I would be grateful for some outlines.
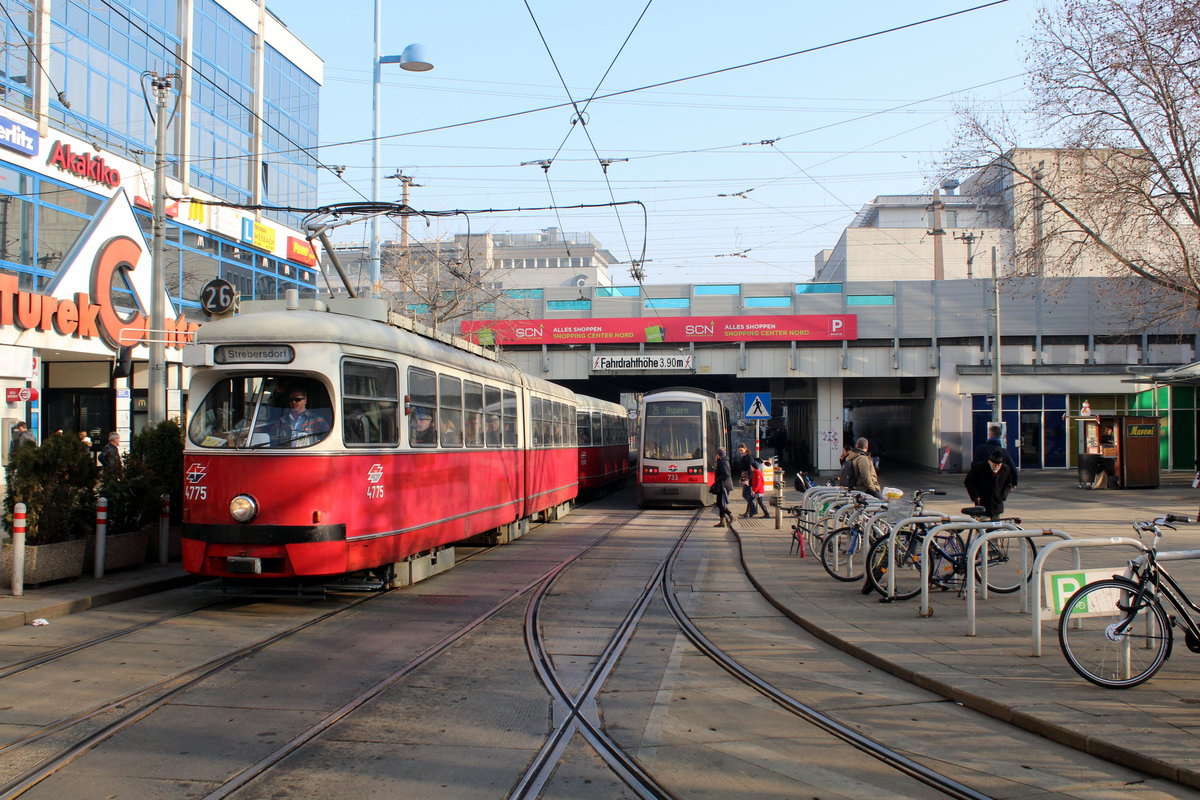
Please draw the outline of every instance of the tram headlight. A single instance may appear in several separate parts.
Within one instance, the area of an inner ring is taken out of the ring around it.
[[[257,515],[259,510],[257,502],[251,495],[239,494],[230,501],[229,508],[231,517],[237,522],[244,523],[252,521]]]

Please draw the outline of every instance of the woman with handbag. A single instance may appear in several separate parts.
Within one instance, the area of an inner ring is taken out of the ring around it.
[[[731,466],[725,448],[718,448],[715,469],[715,480],[709,490],[716,496],[716,509],[721,520],[713,527],[722,527],[728,525],[732,531],[733,514],[729,509],[729,494],[733,488]]]

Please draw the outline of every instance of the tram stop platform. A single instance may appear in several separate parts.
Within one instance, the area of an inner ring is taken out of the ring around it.
[[[877,593],[861,594],[862,582],[846,583],[831,579],[811,552],[804,559],[790,553],[791,524],[785,515],[782,529],[776,529],[774,519],[734,519],[747,570],[770,601],[803,627],[834,646],[943,697],[1059,742],[1133,769],[1200,790],[1200,678],[1195,674],[1200,658],[1188,650],[1178,629],[1171,658],[1145,685],[1116,691],[1092,685],[1073,671],[1059,649],[1056,618],[1042,621],[1041,656],[1032,656],[1032,615],[1021,611],[1020,595],[994,595],[976,603],[976,636],[966,636],[966,599],[951,591],[931,594],[932,617],[919,617],[919,599],[884,604]],[[1008,498],[1005,513],[1021,517],[1023,528],[1057,528],[1076,538],[1134,536],[1129,522],[1172,512],[1196,517],[1200,493],[1189,486],[1194,473],[1165,473],[1159,489],[1094,492],[1080,489],[1075,472],[1029,472],[1020,474],[1020,485]],[[961,474],[885,472],[880,480],[902,489],[944,489],[948,495],[929,498],[926,508],[953,514],[969,504]],[[1094,547],[1079,550],[1084,568],[1109,568],[1118,573],[1137,552],[1128,548]],[[1200,524],[1181,525],[1162,540],[1160,551],[1200,548]],[[1170,563],[1171,573],[1200,597],[1200,561]],[[1071,569],[1074,564],[1070,551],[1059,551],[1048,560],[1047,569]],[[800,495],[787,490],[783,506],[796,505]]]

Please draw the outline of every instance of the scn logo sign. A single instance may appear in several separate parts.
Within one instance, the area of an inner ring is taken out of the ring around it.
[[[703,336],[715,334],[715,326],[711,323],[703,324],[689,324],[684,326],[685,335],[692,336]]]
[[[544,327],[519,327],[512,330],[513,336],[517,338],[540,338],[544,336]]]

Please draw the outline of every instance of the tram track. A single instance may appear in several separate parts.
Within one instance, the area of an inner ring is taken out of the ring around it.
[[[118,717],[17,776],[0,785],[0,800],[15,798],[101,743],[133,725],[176,697],[216,675],[277,644],[395,590],[386,590],[358,597],[323,614],[144,686],[77,711],[67,716],[39,726],[0,744],[0,757],[75,727],[99,721],[115,712],[121,712]],[[0,669],[0,680],[11,678],[34,669],[46,667],[86,651],[191,615],[237,603],[237,599],[229,598],[206,603],[197,607],[166,614],[10,663]],[[480,547],[459,560],[460,564],[496,549],[498,545]]]
[[[649,800],[666,800],[678,797],[603,729],[596,709],[597,697],[623,654],[651,602],[660,595],[679,632],[710,661],[793,716],[885,764],[889,769],[932,787],[946,796],[966,800],[990,800],[990,796],[925,766],[864,735],[784,692],[729,655],[700,630],[678,601],[672,575],[681,552],[702,514],[696,511],[658,564],[606,643],[578,691],[572,692],[559,674],[548,651],[542,626],[542,604],[567,565],[539,586],[529,601],[525,622],[526,646],[539,678],[561,712],[553,714],[558,721],[508,796],[508,800],[526,800],[537,797],[546,788],[572,737],[578,732],[618,779],[637,796]]]

